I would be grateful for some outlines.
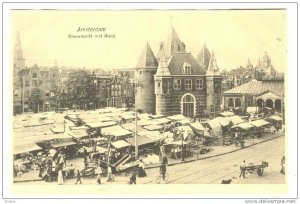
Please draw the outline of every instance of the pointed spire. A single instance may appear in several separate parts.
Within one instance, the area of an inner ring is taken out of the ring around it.
[[[160,53],[160,60],[157,71],[156,76],[171,76],[170,72],[169,71],[168,65],[167,64],[167,60],[165,56],[164,49],[163,47]]]
[[[249,58],[248,58],[246,66],[246,68],[253,68],[253,65],[251,63]]]
[[[167,39],[163,44],[163,45],[165,52],[165,56],[168,60],[170,58],[173,53],[184,53],[186,52],[185,45],[186,44],[182,43],[175,30],[173,26],[171,26],[171,30],[169,35]],[[158,59],[160,59],[160,52],[158,55]]]
[[[201,50],[198,55],[197,58],[197,62],[207,70],[207,68],[208,68],[211,56],[211,55],[205,43],[204,43]]]
[[[139,68],[157,68],[158,64],[158,62],[148,42],[147,42],[145,47],[139,59],[138,63],[136,67]]]
[[[217,65],[217,63],[213,50],[212,51],[211,56],[209,64],[206,75],[219,75],[220,73],[219,74],[219,69]]]

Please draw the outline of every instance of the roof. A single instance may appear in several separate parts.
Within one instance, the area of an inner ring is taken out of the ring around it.
[[[234,88],[223,93],[226,94],[245,94],[256,95],[262,92],[270,90],[271,91],[278,93],[282,93],[284,90],[284,84],[281,80],[281,82],[277,81],[258,81],[254,79],[254,80],[251,81],[240,86]]]
[[[112,136],[119,137],[128,135],[132,135],[133,134],[129,131],[125,129],[118,125],[109,127],[105,128],[102,128],[101,131],[102,134],[108,136]]]
[[[172,75],[187,75],[182,72],[183,68],[183,66],[186,62],[187,63],[191,65],[191,74],[194,75],[204,75],[206,74],[206,70],[200,65],[192,55],[191,53],[174,53],[171,57],[168,63],[169,70]]]
[[[152,140],[145,136],[138,136],[136,137],[137,141],[137,145],[140,146],[148,144],[150,144],[156,142]],[[126,141],[132,145],[135,146],[135,138],[127,138]]]
[[[159,130],[163,129],[164,127],[165,126],[154,124],[152,125],[150,125],[144,126],[144,129],[146,129],[150,131]]]
[[[281,121],[283,119],[279,116],[276,115],[272,116],[269,118],[277,121]]]
[[[147,43],[139,59],[138,63],[136,67],[139,68],[157,68],[158,64],[158,62],[152,50],[147,41]]]
[[[28,143],[26,144],[22,143],[24,144],[14,145],[14,154],[18,154],[22,153],[29,152],[37,150],[41,150],[42,148],[38,146],[34,143]]]
[[[173,121],[178,121],[188,119],[186,117],[181,114],[177,114],[179,115],[175,115],[167,117],[169,119]]]
[[[111,145],[118,149],[119,149],[130,146],[132,145],[127,142],[123,140],[117,140],[119,141],[112,142]]]
[[[267,125],[270,123],[262,119],[259,120],[251,121],[250,124],[256,127],[260,127],[266,125]]]
[[[213,50],[212,52],[208,68],[206,74],[207,75],[220,75],[219,68],[218,68],[216,59]]]
[[[171,31],[169,35],[168,34],[168,38],[164,41],[163,46],[164,51],[165,49],[165,56],[167,59],[171,57],[172,55],[173,54],[177,52],[186,52],[184,44],[182,43],[177,34],[174,28],[172,27],[171,26]],[[161,58],[161,55],[159,54],[158,58]],[[174,46],[177,45],[176,47]]]
[[[88,122],[86,123],[89,127],[94,128],[101,128],[113,126],[117,124],[117,123],[113,121],[110,121],[106,122]]]
[[[239,127],[239,128],[247,130],[255,126],[253,126],[253,125],[247,122],[243,123],[241,123],[237,125],[232,126],[232,128],[234,128]]]
[[[167,60],[164,54],[164,49],[162,49],[160,53],[160,59],[156,74],[154,75],[159,76],[169,76],[171,75],[167,64]]]
[[[87,129],[80,129],[76,130],[73,130],[68,133],[73,137],[78,138],[85,137],[89,135],[86,130]]]
[[[274,93],[271,91],[269,91],[263,94],[260,94],[262,95],[256,97],[256,100],[261,99],[265,101],[268,99],[277,100],[277,99],[281,99],[281,97],[278,93]]]
[[[211,55],[208,49],[207,48],[205,43],[204,43],[201,50],[197,56],[197,62],[206,69],[208,68],[211,56]]]
[[[170,122],[170,120],[166,118],[158,118],[160,119],[155,119],[151,120],[151,124],[159,125],[168,124],[166,123]]]
[[[167,135],[165,133],[164,135],[162,134],[158,131],[143,131],[138,134],[141,136],[145,136],[149,138],[151,140],[156,141],[166,138]]]
[[[236,115],[233,116],[229,117],[228,116],[228,120],[230,120],[233,124],[237,124],[242,123],[245,121],[241,119],[240,116]]]

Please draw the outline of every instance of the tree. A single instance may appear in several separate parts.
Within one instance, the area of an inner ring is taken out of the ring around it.
[[[57,84],[56,85],[55,81],[53,81],[51,82],[50,97],[50,106],[55,106],[58,111],[59,107],[59,103],[58,105],[60,99],[61,93],[61,91]]]
[[[94,105],[96,101],[96,91],[97,93],[96,85],[94,82],[94,77],[92,74],[85,70],[79,70],[75,72],[74,72],[69,75],[69,79],[66,82],[67,95],[68,99],[72,104],[76,104],[76,106],[80,105],[84,104],[82,105],[88,106],[91,101]]]
[[[31,95],[29,99],[30,103],[30,108],[35,112],[39,112],[39,104],[41,96],[41,90],[37,88],[34,88],[31,93]]]

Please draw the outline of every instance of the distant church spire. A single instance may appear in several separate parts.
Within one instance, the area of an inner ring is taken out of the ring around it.
[[[20,36],[19,31],[17,31],[15,47],[14,48],[14,59],[13,57],[14,68],[15,66],[18,70],[21,69],[25,68],[25,59],[23,57],[23,52],[21,44]]]
[[[246,66],[246,68],[253,68],[253,65],[251,63],[249,58],[248,58]]]

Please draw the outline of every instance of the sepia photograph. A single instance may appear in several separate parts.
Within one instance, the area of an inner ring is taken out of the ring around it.
[[[9,67],[9,91],[11,120],[9,129],[10,135],[5,135],[10,142],[9,163],[11,186],[17,194],[35,194],[35,188],[52,196],[67,189],[83,188],[88,195],[88,189],[98,190],[98,194],[120,194],[119,186],[124,189],[125,194],[136,195],[131,189],[141,189],[148,194],[164,194],[164,189],[168,189],[168,196],[174,192],[197,195],[197,190],[193,186],[200,186],[199,195],[208,189],[225,189],[223,184],[227,184],[226,189],[234,188],[238,192],[254,192],[287,193],[289,178],[296,179],[295,175],[288,175],[289,163],[287,153],[292,148],[286,148],[290,135],[286,134],[289,122],[287,116],[287,97],[288,87],[286,83],[288,68],[288,10],[283,8],[266,9],[262,7],[258,9],[135,9],[131,10],[117,9],[32,9],[18,8],[8,10],[9,22]],[[276,186],[277,190],[266,190],[265,186]]]

